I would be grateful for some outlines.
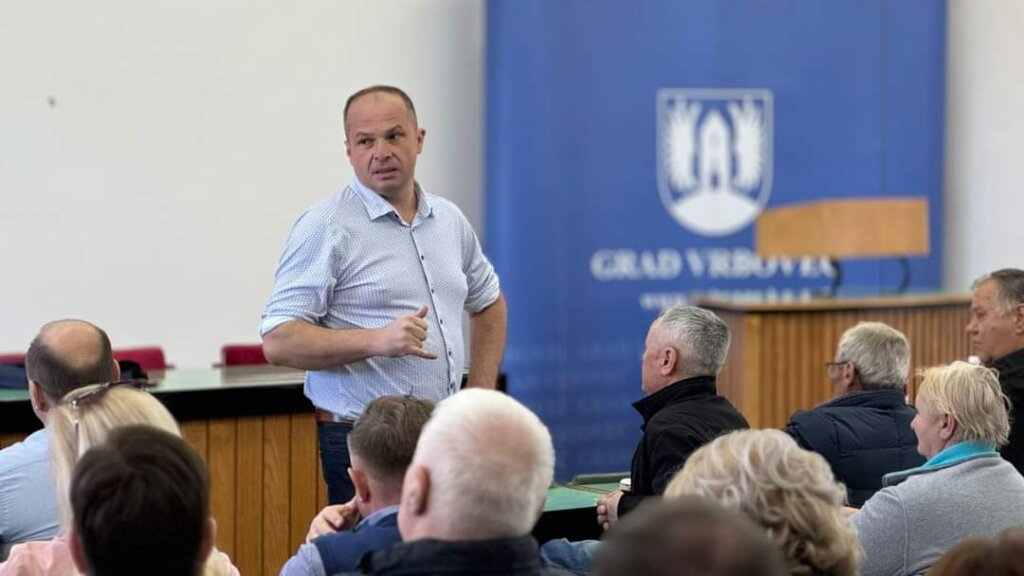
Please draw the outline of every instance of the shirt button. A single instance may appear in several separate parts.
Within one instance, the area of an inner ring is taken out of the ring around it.
[[[443,319],[439,319],[439,322],[442,326],[443,324]]]
[[[420,257],[421,257],[421,261],[425,260],[425,256],[421,254]]]

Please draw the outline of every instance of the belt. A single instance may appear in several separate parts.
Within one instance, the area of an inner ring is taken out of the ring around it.
[[[319,408],[316,408],[315,413],[315,420],[318,422],[327,422],[345,424],[350,426],[354,425],[355,421],[354,419],[346,418],[336,413]]]

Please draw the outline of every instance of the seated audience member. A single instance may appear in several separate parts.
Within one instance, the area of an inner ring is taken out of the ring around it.
[[[748,423],[726,398],[716,394],[716,378],[725,363],[730,341],[728,326],[714,312],[691,306],[675,306],[667,310],[652,323],[647,336],[642,361],[641,387],[646,396],[633,405],[643,418],[643,435],[635,450],[632,462],[630,491],[618,490],[598,501],[597,522],[607,529],[645,498],[661,494],[672,477],[696,449],[725,432],[748,427]],[[569,542],[563,538],[547,542],[541,549],[545,565],[565,568],[577,574],[586,574],[600,541]]]
[[[412,459],[421,430],[429,418],[434,406],[428,401],[402,396],[383,396],[369,403],[354,425],[347,439],[352,464],[348,472],[357,494],[350,503],[328,507],[319,515],[311,528],[312,541],[301,546],[297,555],[287,562],[281,572],[282,576],[323,575],[352,571],[365,552],[383,548],[402,541],[396,523],[404,475]],[[317,537],[317,532],[335,532]]]
[[[933,576],[1024,576],[1024,528],[1009,528],[990,538],[971,538],[960,543],[939,559],[927,574]]]
[[[665,499],[675,499],[684,496],[701,496],[740,512],[759,525],[780,548],[788,565],[788,573],[794,575],[857,576],[861,553],[855,533],[842,508],[845,492],[843,486],[836,482],[828,464],[820,455],[800,448],[791,437],[778,430],[746,430],[731,433],[716,439],[693,454],[665,491]]]
[[[74,525],[69,538],[71,556],[80,572],[93,576],[198,576],[214,545],[216,526],[209,514],[209,478],[204,462],[187,443],[178,436],[148,425],[133,425],[113,430],[104,444],[92,448],[77,462],[71,482],[70,496]]]
[[[784,576],[788,574],[779,549],[760,528],[741,515],[705,499],[695,498],[683,498],[676,500],[654,500],[645,503],[611,530],[595,558],[593,572],[594,576]]]
[[[834,360],[827,365],[828,375],[833,384],[834,399],[809,410],[796,412],[785,429],[801,447],[821,454],[828,461],[837,479],[846,486],[849,505],[859,507],[882,486],[882,478],[885,474],[918,466],[925,461],[917,452],[917,439],[909,425],[917,412],[905,401],[905,389],[910,367],[910,352],[908,342],[902,333],[882,323],[862,322],[842,334]]]
[[[973,352],[983,364],[996,369],[1004,393],[1009,397],[1011,408],[1010,431],[1006,444],[999,449],[1003,458],[1015,466],[1018,471],[1024,473],[1024,423],[1018,413],[1024,406],[1024,270],[1010,268],[995,271],[976,280],[973,287],[970,321],[966,328]]]
[[[747,421],[726,398],[717,395],[716,378],[725,363],[730,343],[730,334],[724,321],[711,311],[691,306],[675,306],[667,310],[653,322],[646,339],[642,363],[642,389],[646,396],[633,405],[643,418],[643,436],[634,453],[631,469],[631,488],[629,492],[617,491],[602,501],[598,508],[599,522],[607,527],[638,504],[645,497],[661,494],[672,477],[695,450],[723,433],[749,427]]]
[[[537,543],[530,534],[541,513],[553,475],[554,451],[549,431],[534,414],[510,397],[497,391],[472,388],[460,392],[440,402],[421,433],[414,456],[404,480],[397,524],[404,542],[363,556],[359,571],[368,574],[467,574],[533,575],[549,573],[540,566]]]
[[[43,429],[33,433],[24,440],[0,451],[0,560],[5,559],[11,545],[18,542],[49,539],[56,535],[59,523],[56,492],[51,479],[49,439],[49,417],[51,409],[65,393],[81,386],[119,379],[120,373],[112,353],[110,341],[105,332],[90,323],[78,320],[63,320],[45,324],[31,343],[25,360],[31,404],[36,415],[43,424]]]
[[[918,414],[912,424],[917,435],[919,452],[928,459],[923,466],[887,475],[883,480],[884,488],[878,492],[851,518],[865,551],[864,576],[924,574],[944,553],[966,538],[991,534],[1021,524],[1024,519],[1024,479],[1011,464],[1001,458],[996,448],[1006,442],[1009,429],[1007,400],[993,371],[985,367],[956,361],[952,365],[926,369],[916,400]]]
[[[70,500],[70,485],[75,462],[90,448],[104,444],[112,430],[118,427],[136,424],[152,426],[178,436],[180,432],[176,421],[161,403],[149,393],[124,383],[110,383],[83,387],[70,392],[55,406],[51,408],[50,423],[50,445],[54,483],[56,487],[61,526],[58,536],[50,541],[22,543],[14,546],[7,561],[0,565],[0,576],[71,576],[77,574],[70,552],[68,535],[74,523]],[[228,557],[215,549],[206,560],[203,574],[209,576],[239,574]]]

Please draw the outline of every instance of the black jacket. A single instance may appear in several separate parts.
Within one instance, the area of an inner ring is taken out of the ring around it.
[[[643,418],[643,436],[635,451],[631,468],[631,491],[621,497],[617,510],[619,517],[629,512],[645,497],[662,494],[673,475],[693,452],[716,437],[733,430],[748,428],[749,424],[727,399],[716,394],[715,377],[701,376],[676,382],[640,400],[633,405]]]
[[[1008,396],[1011,404],[1010,416],[1011,420],[1011,428],[1009,438],[1009,443],[1000,450],[1003,458],[1010,462],[1018,471],[1024,474],[1024,420],[1021,416],[1024,411],[1024,348],[995,361],[992,365],[998,372],[1004,393]]]
[[[530,536],[517,538],[459,542],[426,539],[396,544],[388,548],[367,554],[362,558],[358,570],[359,574],[392,575],[438,575],[443,574],[485,576],[552,576],[569,574],[559,569],[542,567],[537,542]]]
[[[893,389],[877,389],[846,394],[807,411],[798,411],[791,418],[785,430],[801,447],[818,453],[828,461],[837,480],[846,484],[849,505],[859,507],[882,487],[882,477],[888,473],[920,466],[926,459],[917,452],[917,439],[910,425],[916,414],[915,409],[906,403],[903,390]]]

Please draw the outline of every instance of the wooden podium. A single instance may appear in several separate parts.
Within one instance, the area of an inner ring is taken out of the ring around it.
[[[756,252],[762,256],[793,256],[822,255],[834,258],[854,258],[926,255],[930,252],[927,201],[921,198],[863,199],[831,200],[812,202],[765,211],[757,220],[755,231]]]
[[[748,419],[752,427],[784,427],[793,411],[812,407],[831,398],[832,388],[826,374],[825,363],[833,360],[837,344],[842,333],[860,321],[881,321],[905,333],[911,347],[911,376],[907,390],[911,399],[915,396],[918,380],[913,376],[918,369],[965,359],[971,354],[965,327],[969,319],[969,295],[929,295],[925,296],[858,299],[825,299],[816,301],[772,304],[740,304],[711,299],[700,301],[699,305],[714,311],[726,321],[732,334],[732,343],[725,367],[718,381],[719,393],[729,398]]]
[[[831,294],[835,296],[842,281],[841,259],[891,257],[898,258],[904,276],[896,290],[897,294],[905,292],[910,283],[910,268],[906,257],[926,255],[930,252],[927,199],[921,198],[865,198],[817,201],[769,210],[758,216],[755,227],[755,250],[760,257],[780,257],[825,256],[830,259],[834,272]]]
[[[831,298],[785,303],[740,303],[709,298],[698,304],[715,311],[727,322],[732,334],[731,350],[719,382],[719,391],[733,401],[754,427],[784,427],[793,411],[810,408],[831,398],[833,392],[824,365],[834,359],[835,350],[842,333],[860,321],[882,321],[905,333],[911,345],[911,376],[907,395],[913,399],[917,382],[913,375],[918,369],[969,357],[969,340],[964,330],[969,318],[969,295],[925,295],[844,299]],[[755,247],[759,256],[826,256],[832,259],[926,255],[929,251],[928,207],[925,198],[871,198],[819,201],[766,211],[756,220]]]

